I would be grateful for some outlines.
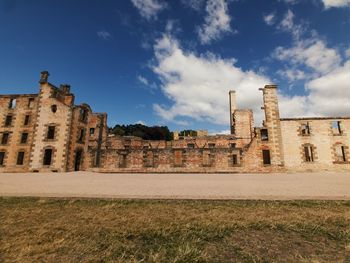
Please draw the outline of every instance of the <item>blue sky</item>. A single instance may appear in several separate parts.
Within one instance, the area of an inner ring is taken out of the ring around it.
[[[236,89],[239,108],[253,108],[257,126],[261,124],[263,116],[260,108],[262,104],[261,93],[257,90],[264,85],[272,83],[279,85],[281,115],[285,117],[306,116],[327,116],[350,115],[350,0],[278,0],[274,1],[260,0],[114,0],[94,1],[0,0],[0,93],[37,93],[40,70],[50,71],[50,82],[56,84],[69,83],[76,96],[76,103],[88,102],[96,112],[107,112],[109,116],[109,125],[141,122],[150,125],[167,125],[173,130],[190,129],[206,129],[214,133],[229,130],[228,90]]]

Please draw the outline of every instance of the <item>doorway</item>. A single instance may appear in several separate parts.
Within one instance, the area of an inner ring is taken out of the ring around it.
[[[74,169],[76,171],[80,171],[81,167],[82,159],[82,150],[76,150],[75,158]]]

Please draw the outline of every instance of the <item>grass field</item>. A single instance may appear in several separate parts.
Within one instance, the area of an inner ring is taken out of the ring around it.
[[[237,201],[121,200],[66,200],[31,198],[0,198],[0,262],[350,262],[350,201]]]

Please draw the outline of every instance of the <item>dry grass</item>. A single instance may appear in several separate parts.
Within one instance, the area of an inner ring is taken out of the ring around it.
[[[180,262],[350,262],[350,202],[344,201],[206,201],[184,201],[128,200],[64,200],[29,198],[0,198],[0,262]]]

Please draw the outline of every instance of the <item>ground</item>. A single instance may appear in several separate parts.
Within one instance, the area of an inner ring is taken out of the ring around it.
[[[81,172],[61,174],[57,173],[45,174],[0,174],[0,258],[0,262],[269,262],[350,262],[350,173],[270,174],[98,174]]]
[[[299,201],[189,200],[122,200],[23,198],[7,198],[0,198],[0,262],[7,262],[350,262],[350,201]]]
[[[289,199],[350,200],[350,173],[316,173],[272,174],[104,174],[84,172],[77,173],[34,173],[0,174],[0,196],[28,196],[51,197],[95,197],[163,199],[257,199],[282,200]]]

